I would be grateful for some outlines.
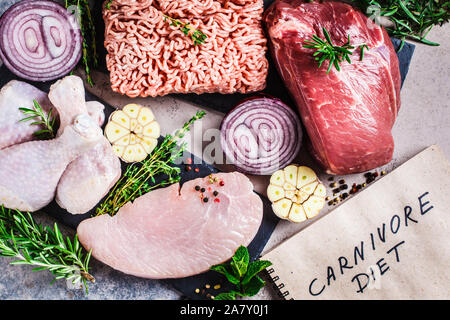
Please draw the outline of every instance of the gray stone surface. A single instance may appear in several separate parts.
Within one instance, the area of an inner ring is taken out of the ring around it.
[[[450,158],[450,83],[449,79],[450,67],[450,23],[443,27],[433,29],[429,36],[431,40],[441,43],[441,47],[430,47],[418,44],[402,94],[402,108],[393,132],[396,144],[394,160],[385,168],[390,171],[432,144],[439,144],[446,155]],[[122,274],[96,261],[92,263],[92,272],[97,280],[96,284],[90,286],[90,293],[87,297],[82,290],[68,290],[64,281],[57,281],[50,287],[52,276],[46,272],[32,272],[30,267],[8,265],[8,259],[0,258],[0,299],[180,299],[180,294],[160,281],[140,279]],[[171,97],[151,99],[135,99],[134,102],[150,106],[161,124],[164,133],[171,132],[181,126],[199,107]],[[112,105],[119,108],[130,102],[128,98],[112,93],[108,86],[107,75],[96,74],[96,87],[90,90]],[[312,222],[297,225],[286,222],[280,222],[265,249],[265,253],[294,234],[309,226]],[[206,108],[208,114],[202,123],[201,134],[210,128],[218,128],[224,115]],[[251,177],[257,191],[264,193],[268,183],[267,177]],[[192,141],[189,150],[197,155],[201,155],[204,147],[200,138]],[[272,299],[276,297],[270,287],[266,287],[255,299]],[[0,0],[0,12],[6,7],[18,0]],[[50,224],[54,223],[44,214],[39,214],[44,222]],[[347,176],[347,182],[357,181],[361,176]],[[301,154],[298,161],[307,158],[306,154]],[[331,210],[327,209],[320,216],[328,214]],[[66,233],[73,233],[73,230],[65,230]]]

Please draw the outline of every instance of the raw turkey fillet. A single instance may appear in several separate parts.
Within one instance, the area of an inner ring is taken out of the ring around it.
[[[119,158],[115,155],[111,146],[107,139],[103,136],[96,145],[69,164],[62,176],[58,185],[56,197],[56,201],[60,207],[73,214],[83,214],[94,208],[114,185],[120,177],[121,173],[121,164]],[[73,121],[74,117],[79,114],[89,114],[97,125],[102,124],[104,120],[103,105],[96,102],[85,103],[85,91],[83,82],[81,78],[74,76],[68,76],[57,82],[50,88],[49,99],[57,110],[59,115],[61,124],[57,135],[61,134],[66,126]]]
[[[209,178],[198,179],[186,182],[180,190],[179,183],[166,188],[153,191],[127,204],[113,217],[105,215],[85,220],[78,226],[77,233],[80,241],[87,250],[92,250],[92,255],[100,261],[122,272],[140,277],[157,279],[187,277],[207,271],[213,265],[224,262],[233,256],[239,245],[247,246],[258,232],[263,217],[263,205],[261,199],[253,191],[253,186],[247,177],[239,173],[222,173],[213,176],[224,181],[224,186],[209,184]],[[211,186],[211,192],[207,191],[204,195],[210,199],[206,204],[200,198],[200,192],[194,190],[196,185],[207,188]],[[216,199],[212,194],[215,189],[219,192]],[[220,202],[213,201],[218,198]]]
[[[58,138],[46,141],[32,141],[13,146],[0,151],[0,192],[0,204],[8,208],[32,212],[42,209],[54,199],[57,187],[61,176],[69,163],[97,144],[102,136],[102,131],[87,114],[76,117],[72,125],[66,127],[62,135]]]
[[[10,146],[34,140],[33,133],[42,129],[36,125],[30,125],[30,122],[18,122],[23,119],[29,117],[20,111],[19,108],[24,108],[33,109],[33,99],[38,102],[45,112],[49,112],[51,105],[46,93],[41,91],[27,83],[13,80],[8,83],[1,89],[0,96],[0,150]]]
[[[296,102],[310,139],[312,152],[328,173],[341,175],[367,171],[381,166],[391,161],[394,148],[394,143],[391,131],[399,111],[401,79],[398,59],[390,39],[385,30],[374,23],[363,14],[349,5],[341,2],[306,2],[299,0],[277,0],[266,12],[264,17],[271,43],[271,49],[279,71],[289,91]],[[347,42],[350,35],[351,44],[357,49],[350,57],[352,63],[342,62],[340,72],[333,68],[327,75],[328,61],[324,62],[320,69],[313,57],[314,49],[304,48],[305,40],[311,41],[314,34],[325,40],[322,27],[327,29],[334,44],[340,46]],[[370,49],[364,51],[364,59],[360,62],[361,50],[357,47],[366,43]]]

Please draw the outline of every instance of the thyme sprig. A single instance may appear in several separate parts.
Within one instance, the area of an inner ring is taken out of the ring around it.
[[[33,100],[33,109],[25,108],[19,108],[20,111],[29,117],[20,120],[19,122],[23,122],[34,121],[29,125],[38,125],[43,127],[43,129],[33,133],[34,136],[41,140],[49,140],[55,138],[56,134],[56,116],[53,115],[53,107],[49,110],[48,114],[45,113],[39,103],[35,100]]]
[[[68,236],[65,240],[56,223],[54,225],[54,229],[37,224],[30,213],[26,213],[16,210],[7,209],[2,206],[0,208],[0,256],[14,258],[16,259],[10,263],[16,265],[29,265],[34,266],[33,271],[49,270],[54,276],[54,280],[63,279],[70,280],[74,285],[83,284],[87,294],[88,292],[87,281],[94,283],[95,279],[89,272],[89,263],[91,256],[91,252],[85,254],[84,250],[80,244],[76,235],[72,241]]]
[[[132,165],[128,167],[125,173],[112,189],[107,197],[101,205],[96,209],[96,217],[107,213],[113,217],[118,211],[122,207],[127,203],[155,189],[167,186],[180,181],[180,168],[172,166],[183,154],[188,144],[182,143],[179,147],[177,144],[185,135],[190,129],[194,122],[204,117],[205,111],[199,111],[191,120],[184,124],[184,126],[173,135],[167,135],[162,143],[153,152],[146,160]],[[155,177],[165,175],[166,178],[161,182],[157,183]]]
[[[98,53],[96,43],[96,31],[91,12],[88,0],[65,0],[65,7],[68,8],[74,5],[78,10],[80,15],[79,20],[80,28],[83,40],[82,41],[82,63],[85,69],[86,75],[86,80],[91,86],[95,86],[91,76],[91,69],[98,67]]]
[[[406,39],[412,39],[431,46],[438,46],[439,44],[426,39],[428,34],[435,25],[441,26],[450,21],[450,1],[446,0],[351,0],[357,4],[366,15],[370,17],[387,17],[393,24],[393,26],[384,26],[390,35],[402,40],[402,44],[400,50],[403,46]]]
[[[328,75],[334,65],[337,71],[341,71],[340,65],[344,60],[351,64],[351,61],[349,56],[353,54],[352,50],[356,49],[350,42],[350,35],[348,35],[348,39],[346,43],[341,46],[334,45],[328,32],[325,28],[322,28],[326,40],[321,39],[318,35],[312,35],[312,41],[304,40],[306,44],[302,46],[306,48],[311,48],[316,50],[313,55],[318,63],[318,67],[320,68],[325,60],[329,60],[329,66],[327,72]],[[361,61],[364,56],[364,49],[368,50],[370,48],[365,44],[358,46],[361,50]]]
[[[190,23],[184,23],[181,21],[177,19],[171,17],[167,15],[163,14],[165,22],[170,21],[170,25],[172,26],[179,27],[179,28],[185,35],[190,37],[194,43],[196,45],[200,45],[204,43],[207,38],[207,35],[205,34],[200,30],[195,29],[191,27]]]

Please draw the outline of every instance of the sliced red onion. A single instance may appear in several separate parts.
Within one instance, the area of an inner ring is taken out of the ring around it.
[[[8,9],[0,19],[0,57],[7,68],[20,77],[32,81],[48,81],[57,79],[69,73],[77,64],[81,57],[82,51],[82,39],[81,32],[75,17],[69,14],[67,10],[59,4],[51,1],[31,0],[26,0],[19,2]]]
[[[259,96],[243,101],[226,116],[221,125],[221,144],[228,161],[235,165],[241,172],[257,175],[269,175],[291,163],[297,155],[301,147],[302,141],[302,127],[298,116],[294,111],[278,99],[264,96]]]

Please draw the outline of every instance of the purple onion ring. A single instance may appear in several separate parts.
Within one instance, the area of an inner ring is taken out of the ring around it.
[[[26,0],[19,2],[8,9],[0,19],[0,57],[8,69],[21,78],[33,81],[48,81],[57,79],[69,73],[79,62],[82,52],[82,38],[80,29],[75,17],[59,4],[51,1]]]
[[[270,175],[279,169],[289,165],[296,157],[301,147],[303,134],[300,120],[297,114],[280,100],[275,98],[264,96],[259,96],[244,101],[234,108],[224,119],[221,126],[221,145],[228,161],[235,165],[237,169],[245,173],[256,175]]]

